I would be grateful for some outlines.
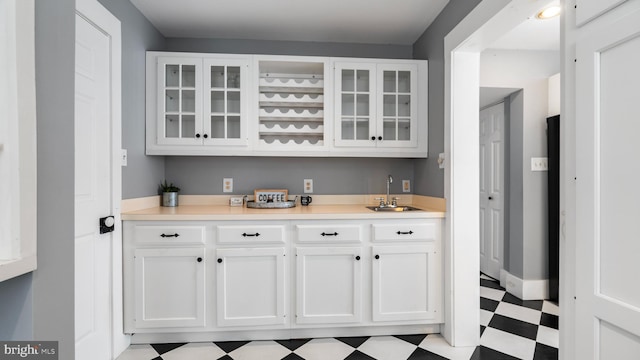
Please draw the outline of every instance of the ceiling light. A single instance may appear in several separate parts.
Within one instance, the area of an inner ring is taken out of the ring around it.
[[[537,13],[536,18],[543,20],[545,19],[549,19],[559,15],[561,11],[561,7],[559,6],[551,6],[544,9]]]

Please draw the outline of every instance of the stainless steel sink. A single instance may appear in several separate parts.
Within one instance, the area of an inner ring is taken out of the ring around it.
[[[384,207],[376,206],[367,206],[367,208],[374,211],[387,212],[397,212],[416,211],[420,211],[421,209],[409,206],[400,206],[392,207],[388,206]]]

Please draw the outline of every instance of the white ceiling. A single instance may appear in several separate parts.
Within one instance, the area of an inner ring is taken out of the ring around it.
[[[130,0],[165,37],[184,37],[207,38],[335,42],[410,45],[414,43],[447,4],[449,0],[178,0]]]
[[[529,18],[497,40],[490,48],[495,49],[524,50],[546,50],[559,51],[560,47],[560,16],[544,20],[537,19],[533,13]],[[555,0],[549,5],[559,5],[559,1]]]

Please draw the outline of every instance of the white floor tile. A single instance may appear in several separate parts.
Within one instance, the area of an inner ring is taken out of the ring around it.
[[[542,311],[546,313],[552,314],[557,316],[561,315],[559,313],[559,307],[555,304],[548,301],[544,301],[543,304]]]
[[[306,360],[342,360],[354,351],[352,347],[340,341],[333,338],[320,338],[318,339],[313,339],[294,351],[294,353],[300,356]]]
[[[504,302],[501,302],[496,309],[495,313],[526,322],[536,325],[540,324],[541,313],[542,312],[524,307]]]
[[[553,347],[558,348],[559,346],[559,330],[555,329],[544,326],[539,326],[537,336],[537,342]]]
[[[488,326],[489,322],[490,322],[493,315],[493,312],[488,311],[481,309],[480,312],[480,325],[487,326]]]
[[[406,359],[415,351],[416,346],[392,336],[375,336],[377,337],[372,337],[359,346],[358,350],[378,360],[389,360]]]
[[[130,345],[116,360],[149,360],[154,358],[158,356],[158,353],[149,345]]]
[[[501,301],[506,291],[490,288],[480,286],[480,296],[486,298],[491,299],[497,301]]]
[[[524,360],[532,360],[535,352],[535,341],[509,333],[489,327],[488,326],[485,330],[480,342],[484,346]]]
[[[279,360],[291,353],[290,350],[274,341],[268,340],[270,341],[253,341],[230,352],[229,355],[235,360]]]
[[[163,360],[216,360],[225,355],[225,352],[213,343],[190,343],[161,355]]]
[[[482,279],[490,280],[492,281],[497,280],[490,277],[483,274],[481,274],[480,277]]]
[[[451,347],[442,336],[438,334],[434,334],[426,337],[419,346],[419,347],[451,360],[469,360],[475,350],[475,347]]]

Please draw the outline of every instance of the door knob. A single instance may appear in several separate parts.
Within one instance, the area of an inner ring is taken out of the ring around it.
[[[115,231],[114,230],[115,222],[115,218],[112,216],[109,216],[101,218],[100,217],[99,222],[100,234],[102,234]]]
[[[490,196],[487,198],[490,200],[494,199]]]

